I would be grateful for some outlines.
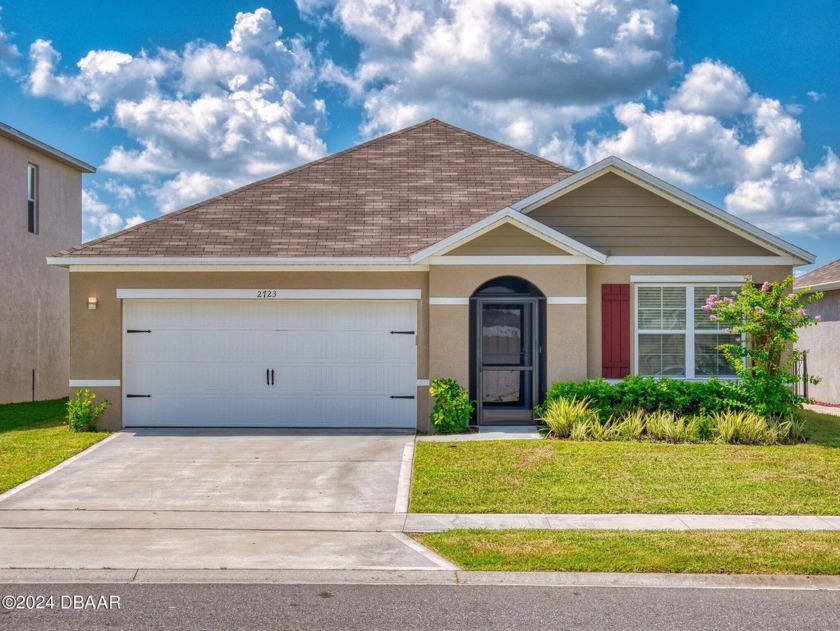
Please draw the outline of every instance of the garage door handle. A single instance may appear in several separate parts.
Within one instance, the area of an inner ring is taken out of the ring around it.
[[[269,376],[270,372],[269,369],[266,369],[266,384],[267,386],[270,385]]]
[[[130,329],[125,332],[129,334],[138,333],[150,333],[153,331],[149,330],[138,330]]]
[[[409,335],[414,335],[416,331],[392,331],[394,330],[390,331],[390,334]]]
[[[151,395],[147,394],[127,394],[126,397],[129,398],[151,398]]]
[[[272,386],[275,385],[275,373],[274,369],[271,369],[271,384]]]
[[[391,395],[390,398],[393,399],[415,399],[415,395]]]

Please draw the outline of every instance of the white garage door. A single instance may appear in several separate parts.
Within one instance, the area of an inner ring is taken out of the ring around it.
[[[129,427],[350,427],[409,428],[416,427],[416,302],[397,300],[125,300],[124,315],[124,426]]]

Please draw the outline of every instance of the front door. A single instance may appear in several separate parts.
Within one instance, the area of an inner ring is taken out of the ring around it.
[[[487,298],[476,301],[476,362],[477,416],[479,425],[533,423],[533,408],[537,401],[538,386],[540,381],[538,372],[541,347],[539,343],[538,299],[506,298]]]

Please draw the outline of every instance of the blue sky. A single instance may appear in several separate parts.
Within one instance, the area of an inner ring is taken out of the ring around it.
[[[98,166],[98,174],[85,177],[84,238],[92,238],[433,116],[578,168],[613,153],[817,254],[820,265],[840,257],[840,125],[837,115],[840,42],[836,36],[840,5],[827,0],[805,3],[740,1],[669,2],[665,0],[465,0],[456,4],[419,0],[299,0],[295,2],[204,1],[200,10],[188,2],[85,4],[41,0],[6,3],[0,12],[0,120]]]

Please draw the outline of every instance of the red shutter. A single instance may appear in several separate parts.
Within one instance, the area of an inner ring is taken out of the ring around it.
[[[607,378],[622,378],[630,374],[630,284],[602,284],[602,377]]]

